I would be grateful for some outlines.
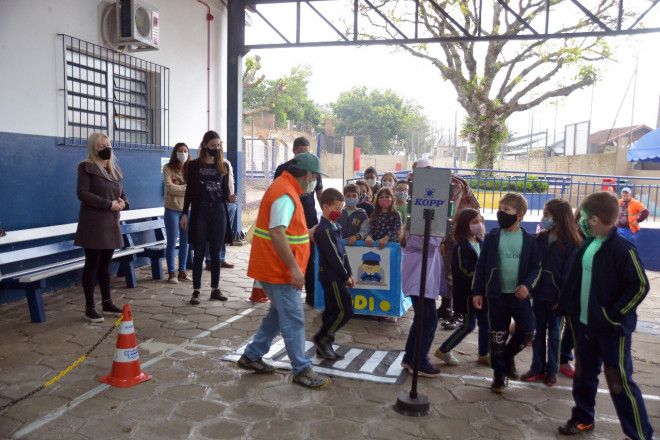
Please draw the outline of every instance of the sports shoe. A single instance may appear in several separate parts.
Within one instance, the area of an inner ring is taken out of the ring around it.
[[[490,387],[491,391],[494,393],[499,394],[503,393],[507,386],[507,377],[499,374],[495,373],[493,377],[493,381]]]
[[[103,302],[102,303],[102,312],[106,314],[111,314],[116,316],[120,316],[124,312],[120,309],[110,301],[105,301]]]
[[[337,360],[344,359],[344,355],[337,353],[334,349],[332,345],[333,344],[328,344],[327,347],[334,355]]]
[[[231,269],[235,267],[235,265],[227,262],[226,261],[222,261],[221,264],[221,268]]]
[[[223,294],[222,293],[219,289],[213,289],[210,295],[210,300],[227,301],[228,297]]]
[[[456,366],[460,364],[459,360],[455,357],[451,351],[445,353],[438,349],[435,353],[435,357],[439,359],[449,366]]]
[[[419,369],[418,374],[421,377],[426,377],[431,378],[440,376],[441,372],[440,368],[432,364],[425,367]]]
[[[187,271],[182,271],[180,270],[177,277],[178,281],[183,282],[192,282],[192,281],[188,276],[186,272]]]
[[[167,282],[171,284],[178,284],[179,280],[178,282],[177,276],[175,272],[169,272],[168,274],[168,278]]]
[[[558,427],[558,432],[563,435],[574,435],[586,432],[594,431],[594,423],[588,424],[578,422],[570,418],[564,425]]]
[[[251,360],[244,355],[242,355],[237,362],[237,366],[243,369],[250,370],[258,374],[270,374],[274,372],[275,368],[271,365],[266,363],[260,358],[255,360]]]
[[[194,290],[192,294],[192,296],[190,300],[190,304],[195,305],[201,304],[200,303],[200,298],[199,300],[200,293],[198,290]]]
[[[540,373],[536,373],[530,370],[520,376],[520,380],[526,382],[534,382],[541,381],[545,379],[545,374]]]
[[[563,364],[561,364],[559,370],[563,375],[569,378],[573,378],[575,374],[575,369],[573,365],[569,362]]]
[[[546,386],[550,387],[554,386],[557,382],[557,376],[556,374],[550,375],[551,374],[546,374],[543,381]]]
[[[88,321],[92,323],[100,323],[104,321],[104,317],[97,312],[96,309],[87,309],[85,313],[85,316]]]
[[[413,374],[413,370],[412,365],[409,364],[409,363],[402,361],[401,364],[401,366],[407,373],[412,375]]]
[[[316,347],[316,356],[323,359],[333,360],[337,360],[336,354],[334,352],[328,345],[319,343],[315,341],[314,343]]]
[[[477,361],[478,364],[490,367],[490,357],[487,353],[486,355],[479,355]]]
[[[313,389],[320,389],[330,384],[330,378],[324,377],[313,371],[312,367],[307,367],[306,369],[299,373],[293,376],[293,382],[302,386]]]

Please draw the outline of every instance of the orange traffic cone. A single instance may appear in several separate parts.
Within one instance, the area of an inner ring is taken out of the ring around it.
[[[253,286],[252,292],[249,301],[256,303],[264,303],[269,301],[269,300],[265,292],[259,282],[255,280]]]
[[[151,375],[146,374],[141,371],[139,357],[130,304],[123,305],[123,317],[120,325],[115,354],[110,375],[100,377],[100,381],[116,387],[124,388],[128,388],[151,379]]]

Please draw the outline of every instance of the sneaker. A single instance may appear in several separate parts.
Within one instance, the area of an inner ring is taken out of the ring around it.
[[[200,298],[199,300],[200,293],[198,290],[194,290],[192,294],[192,296],[190,300],[190,304],[195,305],[201,304],[200,303]]]
[[[536,373],[530,370],[520,376],[520,380],[526,382],[534,382],[541,381],[545,379],[545,374],[540,373]]]
[[[431,378],[440,376],[441,372],[440,368],[432,364],[420,369],[419,368],[418,375],[421,377],[426,377]]]
[[[510,359],[507,363],[507,377],[512,380],[519,380],[520,378],[516,368],[515,361],[514,359]]]
[[[401,364],[401,366],[407,373],[412,375],[413,374],[413,370],[412,365],[404,361],[402,361]]]
[[[487,353],[486,355],[479,355],[477,361],[478,364],[490,367],[490,357]]]
[[[97,312],[96,309],[87,309],[85,313],[85,316],[88,321],[92,323],[100,323],[104,321],[104,317]]]
[[[460,364],[459,360],[455,357],[451,351],[446,353],[442,352],[439,348],[435,353],[435,357],[439,359],[449,366],[456,366]]]
[[[210,295],[210,300],[227,301],[228,299],[228,297],[222,294],[222,292],[218,289],[213,289]]]
[[[111,314],[117,316],[121,316],[123,312],[122,311],[122,310],[115,305],[110,301],[106,302],[102,302],[102,312],[107,314]]]
[[[328,350],[332,352],[335,357],[335,359],[339,360],[344,359],[344,355],[337,353],[332,346],[332,344],[328,344],[327,346]]]
[[[251,360],[244,355],[242,355],[237,362],[237,366],[243,369],[250,370],[258,374],[271,374],[276,370],[273,366],[264,362],[261,357],[255,360]]]
[[[178,284],[179,280],[178,282],[177,276],[175,272],[169,272],[168,274],[168,278],[167,282],[171,284]]]
[[[192,282],[191,278],[189,278],[186,272],[187,271],[179,271],[177,278],[179,282]]]
[[[316,356],[323,359],[333,360],[337,360],[336,354],[334,352],[328,345],[319,343],[315,341],[314,343],[316,347]]]
[[[558,427],[558,432],[563,435],[574,435],[586,432],[594,431],[594,423],[588,424],[578,422],[570,418],[564,425]]]
[[[235,267],[235,265],[227,262],[226,261],[222,261],[221,264],[221,268],[231,269]]]
[[[563,364],[561,364],[559,370],[563,375],[569,378],[573,378],[575,374],[575,369],[573,365],[569,362]]]
[[[299,373],[293,376],[293,382],[302,386],[313,389],[320,389],[330,384],[330,379],[326,377],[320,375],[314,371],[311,367],[307,367],[306,369]]]
[[[494,393],[499,394],[503,393],[507,386],[507,377],[499,374],[495,373],[493,377],[493,381],[490,387],[491,391]]]
[[[544,378],[544,384],[549,387],[550,387],[554,386],[557,382],[557,375],[555,374],[546,374]]]

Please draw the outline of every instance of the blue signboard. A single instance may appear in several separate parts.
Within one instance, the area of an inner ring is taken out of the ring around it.
[[[352,246],[346,246],[346,250],[351,266],[355,284],[355,288],[349,288],[353,301],[354,310],[356,314],[392,317],[401,317],[411,306],[411,300],[403,295],[401,287],[401,246],[397,243],[389,243],[381,250],[376,247],[367,247],[363,241],[358,241]],[[325,308],[323,287],[318,280],[318,249],[316,249],[315,280],[315,291],[314,306],[317,310]]]

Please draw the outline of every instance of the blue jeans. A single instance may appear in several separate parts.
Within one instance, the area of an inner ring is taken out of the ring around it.
[[[188,246],[188,231],[180,228],[179,223],[181,212],[169,208],[165,208],[164,217],[164,221],[166,233],[166,257],[168,273],[174,272],[175,263],[174,258],[177,239],[179,239],[178,266],[178,271],[185,271],[187,267]]]
[[[232,228],[232,241],[234,238],[235,234],[233,230],[233,226],[236,215],[237,208],[237,204],[228,202],[227,207],[229,218],[229,225],[226,227]],[[221,248],[219,257],[221,262],[225,262],[226,250],[226,244],[223,239],[223,242]],[[209,251],[209,247],[207,245],[205,252],[205,260],[208,265],[211,260]]]
[[[460,344],[464,338],[474,330],[477,324],[479,325],[478,336],[478,350],[479,356],[484,356],[489,354],[489,332],[488,317],[485,310],[477,310],[470,306],[468,313],[464,314],[463,324],[452,333],[440,346],[440,352],[447,353]]]
[[[533,343],[533,356],[530,371],[536,374],[541,374],[546,373],[550,376],[557,374],[558,369],[560,337],[560,318],[552,308],[554,303],[546,301],[533,301],[533,309],[536,321],[536,332]],[[546,355],[546,347],[547,349],[547,358]]]
[[[503,293],[498,297],[487,297],[487,304],[490,332],[490,343],[491,365],[496,375],[505,376],[508,368],[518,353],[522,351],[528,342],[533,340],[535,325],[535,320],[530,298],[519,300],[511,293]],[[512,317],[515,321],[515,331],[509,340],[509,328]]]
[[[617,227],[617,230],[619,234],[620,235],[624,238],[631,242],[635,247],[637,247],[637,243],[636,234],[632,232],[630,228],[628,227]]]
[[[205,203],[201,203],[195,215],[192,215],[190,220],[195,229],[193,263],[193,288],[198,291],[201,286],[201,282],[204,258],[207,242],[210,249],[211,259],[211,289],[218,289],[220,276],[220,265],[219,254],[220,248],[225,238],[226,219],[225,206],[223,203],[217,203],[211,204]]]
[[[311,360],[305,355],[305,341],[304,312],[301,297],[301,291],[288,284],[273,284],[259,281],[270,301],[270,307],[252,341],[245,349],[244,354],[247,358],[254,361],[265,355],[270,349],[273,339],[281,332],[285,345],[287,353],[292,365],[293,375],[300,373],[311,365]]]
[[[420,362],[419,369],[425,369],[431,366],[428,354],[432,345],[437,327],[438,322],[435,299],[429,298],[424,298],[424,318],[421,338],[420,357]],[[418,320],[421,319],[420,309],[421,303],[419,296],[414,296],[410,295],[414,311],[414,317],[410,329],[405,348],[405,353],[402,361],[408,364],[413,367],[414,348],[415,344],[417,324]]]

